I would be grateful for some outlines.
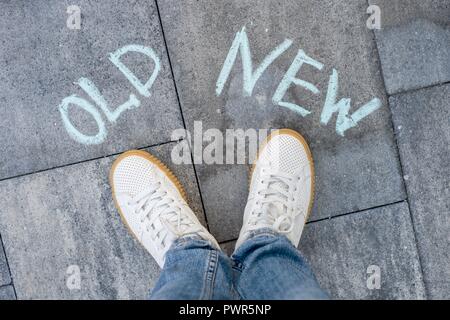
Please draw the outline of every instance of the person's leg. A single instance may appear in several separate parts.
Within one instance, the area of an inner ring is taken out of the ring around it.
[[[120,155],[113,164],[110,174],[110,183],[115,204],[124,223],[132,234],[154,258],[161,268],[165,267],[152,297],[156,299],[176,299],[227,298],[229,269],[229,261],[220,251],[220,247],[212,235],[201,224],[186,202],[185,193],[179,181],[158,159],[146,152],[134,150]]]
[[[236,290],[242,299],[257,300],[262,299],[266,300],[277,299],[300,300],[315,299],[328,299],[327,295],[320,287],[314,275],[305,260],[300,253],[285,236],[279,235],[270,229],[261,229],[253,233],[236,251],[231,258],[235,261],[236,279]]]
[[[245,209],[243,225],[233,257],[237,274],[236,287],[243,299],[317,299],[327,298],[326,294],[321,290],[313,274],[304,259],[296,249],[299,243],[304,226],[312,207],[314,187],[314,168],[311,153],[305,139],[297,132],[287,129],[282,129],[271,134],[259,151],[257,160],[254,165],[251,177],[248,201]]]
[[[175,241],[171,248],[167,253],[164,267],[150,298],[154,300],[168,299],[172,300],[179,299],[191,300],[214,299],[226,300],[235,298],[237,296],[232,285],[233,270],[230,259],[221,251],[212,246],[209,242],[197,237],[186,237]]]

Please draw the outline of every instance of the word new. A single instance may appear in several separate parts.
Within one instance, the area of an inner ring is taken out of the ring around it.
[[[220,96],[236,59],[238,52],[240,52],[243,70],[243,93],[247,96],[251,96],[256,83],[267,68],[271,64],[292,45],[292,41],[288,39],[285,40],[266,56],[257,68],[253,71],[253,66],[248,38],[244,27],[236,35],[224,63],[216,83],[216,95]],[[350,115],[349,112],[351,108],[351,98],[345,98],[337,101],[338,87],[338,72],[334,68],[331,77],[330,75],[327,94],[320,118],[320,122],[325,125],[330,121],[334,113],[337,113],[336,131],[339,135],[344,136],[345,131],[355,126],[364,118],[376,110],[381,107],[381,102],[378,98],[374,98]],[[303,50],[299,50],[291,65],[285,74],[274,93],[272,100],[274,104],[291,110],[299,114],[304,117],[312,113],[304,107],[290,102],[284,101],[284,97],[291,85],[297,85],[315,94],[321,93],[319,89],[311,83],[296,77],[302,66],[306,64],[311,66],[321,71],[325,65],[306,55]]]
[[[107,135],[106,127],[101,114],[95,106],[85,99],[76,95],[72,95],[64,98],[58,108],[61,114],[64,126],[71,137],[75,140],[83,144],[89,145],[102,143],[105,139]],[[150,90],[160,70],[160,60],[151,48],[138,45],[127,45],[110,54],[109,59],[125,76],[141,95],[145,97],[150,97]],[[106,100],[92,81],[86,78],[80,78],[77,83],[96,104],[109,122],[114,123],[124,111],[140,107],[140,102],[134,94],[130,94],[129,99],[112,111]],[[153,60],[154,64],[154,68],[152,74],[146,83],[142,83],[120,59],[125,54],[129,52],[134,52],[144,54]],[[97,134],[92,136],[86,135],[79,131],[71,122],[69,116],[69,107],[72,105],[77,106],[89,113],[97,123],[98,129]]]

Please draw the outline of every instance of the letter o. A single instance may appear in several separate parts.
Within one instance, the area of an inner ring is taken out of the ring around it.
[[[105,139],[107,134],[104,122],[101,115],[95,107],[87,101],[74,95],[72,95],[63,99],[62,103],[58,107],[62,117],[63,123],[70,137],[80,143],[87,145],[91,145],[98,144],[102,143]],[[98,133],[94,136],[89,136],[82,133],[72,124],[69,118],[68,109],[71,104],[75,105],[81,108],[92,115],[97,124],[98,128]]]

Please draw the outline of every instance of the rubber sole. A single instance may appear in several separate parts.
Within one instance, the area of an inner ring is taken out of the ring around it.
[[[296,139],[302,144],[306,151],[310,167],[311,173],[311,192],[307,215],[306,219],[307,221],[311,213],[314,201],[315,191],[315,178],[314,163],[311,151],[304,137],[298,132],[291,129],[280,129],[272,132],[263,142],[259,149],[255,160],[250,172],[249,179],[249,189],[251,184],[251,183],[256,164],[260,155],[262,151],[272,138],[278,135],[287,135],[291,136]]]

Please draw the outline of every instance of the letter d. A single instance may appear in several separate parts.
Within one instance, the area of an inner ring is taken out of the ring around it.
[[[127,45],[110,54],[109,59],[127,78],[140,94],[146,97],[150,97],[150,90],[159,72],[160,68],[160,61],[156,54],[151,48],[139,45]],[[129,52],[138,52],[148,56],[153,60],[155,64],[153,72],[151,76],[145,84],[140,81],[127,66],[120,61],[120,57]]]

